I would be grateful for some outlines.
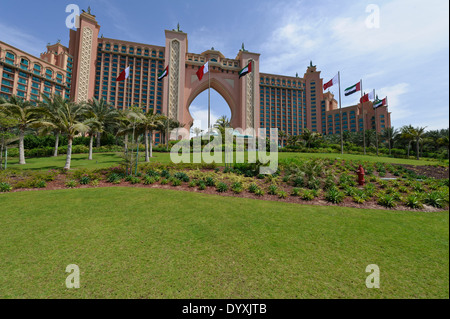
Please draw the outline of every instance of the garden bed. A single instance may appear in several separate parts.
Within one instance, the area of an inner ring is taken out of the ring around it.
[[[413,167],[380,163],[357,162],[331,159],[291,160],[279,164],[280,168],[275,175],[258,175],[259,166],[254,164],[236,164],[231,168],[215,168],[199,167],[195,169],[179,165],[148,164],[140,165],[136,176],[127,174],[124,167],[92,170],[79,170],[67,172],[55,170],[35,173],[25,172],[13,172],[0,174],[0,191],[10,191],[53,190],[69,188],[111,187],[118,186],[169,189],[209,194],[219,194],[223,196],[324,206],[338,206],[373,209],[408,210],[434,212],[448,208],[449,194],[448,168],[436,167]],[[363,164],[367,174],[366,178],[367,184],[363,187],[357,184],[356,168]]]

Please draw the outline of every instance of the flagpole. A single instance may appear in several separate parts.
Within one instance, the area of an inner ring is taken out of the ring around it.
[[[376,135],[376,142],[377,156],[379,156],[379,150],[378,133],[378,123],[377,108],[375,108],[375,123],[376,129],[375,127]],[[375,90],[374,88],[373,93],[374,100],[376,100]]]
[[[208,64],[208,135],[211,131],[211,124],[210,115],[211,111],[210,106],[210,73],[211,73],[210,69],[209,62],[207,62]]]
[[[392,129],[391,127],[390,118],[388,110],[388,99],[386,96],[386,106],[387,116],[386,120],[388,120],[389,117],[388,137],[389,153],[390,156],[391,154],[391,129]]]
[[[340,126],[341,144],[341,154],[344,154],[343,134],[343,126],[342,111],[341,96],[341,92],[340,75],[340,70],[338,73],[339,92],[339,98],[340,116]]]
[[[171,72],[170,65],[171,54],[170,51],[172,50],[169,50],[169,58],[167,66],[168,73],[167,80],[167,122],[166,135],[167,147],[167,151],[169,151],[169,131],[170,121],[169,117],[170,111],[170,93],[169,95],[170,89],[170,77],[172,70]]]
[[[366,140],[365,123],[364,107],[364,103],[362,99],[363,97],[363,85],[362,78],[360,83],[361,89],[361,100],[360,100],[362,108],[363,127],[363,139],[364,155],[366,155]]]

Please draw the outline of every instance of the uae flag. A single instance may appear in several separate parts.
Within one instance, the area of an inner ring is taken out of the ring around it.
[[[349,96],[359,91],[361,91],[361,83],[359,82],[353,86],[350,87],[345,90],[345,96]]]
[[[209,62],[208,62],[201,67],[200,68],[197,72],[198,73],[196,73],[199,80],[200,81],[201,81],[203,77],[207,72],[208,74],[209,68]]]
[[[167,66],[163,72],[159,75],[158,80],[159,81],[160,81],[166,77],[168,75],[169,71],[169,67]]]
[[[337,84],[338,82],[338,75],[335,76],[335,77],[325,84],[324,85],[324,90],[326,90],[331,87]]]
[[[249,64],[239,72],[239,78],[240,78],[252,72],[252,62],[249,62]]]
[[[130,67],[128,67],[123,71],[122,71],[118,78],[116,80],[117,82],[126,80],[127,79],[128,79],[130,72]]]
[[[387,97],[382,100],[379,100],[375,101],[373,107],[376,108],[383,106],[387,106]]]

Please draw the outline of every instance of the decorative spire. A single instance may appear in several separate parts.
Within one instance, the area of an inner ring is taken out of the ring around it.
[[[310,66],[308,67],[315,68],[316,66],[315,64],[314,66],[311,59],[310,64]]]
[[[245,48],[244,43],[242,43],[242,47],[240,51],[247,52],[248,52]]]

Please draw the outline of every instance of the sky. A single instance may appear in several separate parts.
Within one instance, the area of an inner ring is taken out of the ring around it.
[[[114,0],[67,1],[63,0],[22,0],[19,10],[15,1],[4,2],[0,11],[0,40],[37,56],[44,51],[47,43],[59,41],[68,46],[69,31],[65,25],[67,4],[76,4],[85,10],[89,5],[101,27],[100,33],[106,37],[163,46],[165,45],[164,30],[176,28],[178,22],[182,31],[188,34],[188,52],[201,53],[213,47],[229,58],[235,58],[243,42],[246,49],[260,54],[260,72],[292,76],[303,76],[311,60],[321,73],[321,77],[328,81],[341,71],[341,91],[362,79],[364,92],[375,89],[380,98],[387,96],[392,117],[392,125],[397,128],[408,124],[435,129],[449,128],[449,0],[357,0],[290,0],[286,1],[266,0],[229,0],[225,1],[207,0],[124,1]],[[207,127],[207,107],[208,95],[205,90],[190,105],[190,111],[196,121],[193,126]],[[213,121],[222,115],[230,116],[231,112],[225,100],[212,89],[211,109]],[[342,92],[342,107],[356,104],[359,98],[358,93],[346,98]],[[338,86],[330,89],[338,98]]]

